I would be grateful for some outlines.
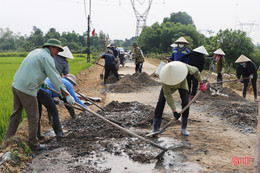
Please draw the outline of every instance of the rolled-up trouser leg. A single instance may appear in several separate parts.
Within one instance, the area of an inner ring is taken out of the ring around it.
[[[189,102],[189,97],[188,90],[182,89],[180,89],[178,90],[181,98],[182,103],[180,104],[182,104],[182,108],[184,108]],[[182,114],[182,125],[181,127],[185,129],[186,129],[188,121],[189,112],[189,108],[185,110]]]

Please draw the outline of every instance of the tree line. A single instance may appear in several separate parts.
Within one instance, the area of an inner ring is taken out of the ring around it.
[[[213,52],[219,48],[221,48],[226,54],[226,58],[227,64],[233,63],[241,54],[243,54],[252,59],[258,65],[260,65],[259,48],[256,48],[250,37],[248,37],[244,31],[228,29],[219,31],[215,36],[207,37],[199,32],[198,32],[191,16],[190,16],[185,12],[180,12],[176,13],[172,13],[169,17],[165,17],[160,25],[158,22],[150,26],[145,26],[142,31],[139,37],[133,37],[129,39],[121,40],[113,40],[116,46],[124,47],[126,49],[131,49],[133,42],[137,42],[142,49],[144,53],[157,53],[161,54],[166,53],[170,54],[172,49],[171,44],[180,37],[183,36],[189,41],[188,49],[191,50],[202,45],[206,48],[210,55],[208,56],[213,56]],[[14,33],[8,28],[4,29],[0,28],[0,52],[28,52],[38,47],[40,47],[50,38],[55,38],[60,40],[63,45],[67,45],[73,53],[87,53],[87,32],[85,32],[81,35],[73,31],[71,32],[63,32],[61,33],[57,32],[55,28],[50,28],[48,32],[45,35],[41,29],[34,26],[30,35],[28,36],[23,36]],[[109,35],[102,32],[96,33],[90,37],[90,50],[95,53],[104,51],[106,45],[111,42]],[[213,31],[207,31],[211,33]]]

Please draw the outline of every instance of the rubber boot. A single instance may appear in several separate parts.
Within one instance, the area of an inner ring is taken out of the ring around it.
[[[182,118],[182,120],[181,131],[182,135],[187,136],[189,136],[189,132],[186,130],[187,126],[187,119]]]
[[[75,110],[72,108],[67,108],[68,112],[69,110],[70,115],[72,118],[73,119],[77,118],[76,117]]]
[[[41,124],[39,122],[38,125],[37,136],[38,140],[40,140],[44,139],[44,137],[41,133]]]
[[[56,135],[56,138],[59,139],[64,138],[63,133],[63,131],[60,123],[56,123],[58,124],[53,124],[53,129]]]
[[[156,132],[160,132],[159,131],[161,124],[162,119],[158,118],[154,118],[152,130],[153,131],[147,132],[147,134]]]

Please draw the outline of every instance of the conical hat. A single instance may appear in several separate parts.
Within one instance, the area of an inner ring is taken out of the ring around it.
[[[167,64],[161,69],[159,77],[160,77],[161,82],[166,84],[169,85],[174,85],[178,84],[184,80],[186,78],[188,71],[186,64],[182,63],[184,62],[177,61],[173,61]]]
[[[204,46],[203,45],[199,47],[198,47],[192,50],[195,52],[202,53],[200,54],[208,55],[208,53]]]
[[[221,48],[218,49],[214,52],[212,53],[220,55],[225,55],[225,54]]]
[[[242,54],[235,62],[235,63],[239,63],[251,61],[251,60],[244,55]]]
[[[63,50],[63,52],[59,52],[58,55],[59,55],[66,58],[73,59],[74,59],[74,58],[71,52],[67,46],[63,47],[64,52]]]
[[[189,44],[189,42],[183,37],[181,37],[175,41],[176,44],[179,43]]]

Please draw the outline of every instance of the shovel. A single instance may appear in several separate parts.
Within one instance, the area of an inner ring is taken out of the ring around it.
[[[162,150],[163,150],[162,152],[158,154],[155,158],[158,159],[162,157],[167,150],[168,152],[168,149],[157,144],[152,141],[149,140],[132,132],[131,131],[124,128],[118,125],[117,124],[110,121],[104,117],[90,110],[76,102],[75,103],[76,105],[84,111],[88,112],[102,120],[109,124],[131,136],[135,137],[147,143],[148,143],[153,146]],[[59,94],[59,92],[48,87],[46,88],[53,92],[57,94]]]
[[[100,79],[103,80],[104,79],[104,75],[103,74],[104,69],[103,67],[102,73],[100,75]]]
[[[79,95],[87,100],[96,106],[103,111],[107,111],[101,107],[90,99],[82,94],[78,92],[77,94],[79,94]]]

